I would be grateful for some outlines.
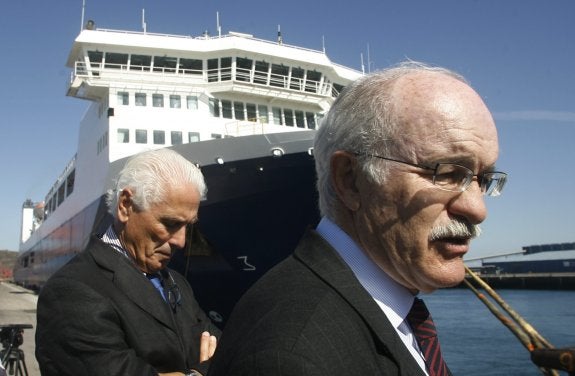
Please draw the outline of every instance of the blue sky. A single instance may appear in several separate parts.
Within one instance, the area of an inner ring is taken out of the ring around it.
[[[279,23],[285,43],[320,49],[324,40],[328,56],[335,62],[361,69],[361,53],[367,66],[368,49],[371,70],[387,67],[408,58],[450,68],[464,75],[482,96],[494,114],[499,131],[501,152],[498,167],[509,173],[509,183],[503,196],[488,200],[489,217],[483,226],[484,235],[473,244],[469,257],[518,250],[523,246],[543,243],[575,241],[575,77],[573,65],[575,58],[575,2],[571,0],[536,1],[532,0],[417,0],[395,1],[357,0],[353,2],[292,0],[285,2],[254,0],[235,1],[133,0],[86,0],[86,19],[93,19],[98,27],[141,31],[141,12],[145,9],[148,32],[197,35],[206,30],[216,33],[216,14],[219,10],[223,32],[232,31],[246,32],[265,39],[275,39]],[[0,13],[0,156],[2,161],[0,195],[0,249],[18,250],[21,204],[27,198],[40,201],[76,151],[79,122],[87,106],[86,102],[64,96],[69,71],[65,64],[69,49],[81,26],[82,0],[20,0],[3,2]]]

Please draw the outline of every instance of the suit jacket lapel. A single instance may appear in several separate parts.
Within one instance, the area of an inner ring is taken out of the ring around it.
[[[425,375],[404,344],[387,318],[373,299],[361,285],[351,270],[332,247],[314,231],[308,231],[295,251],[294,256],[307,266],[323,280],[335,290],[356,310],[373,332],[374,337],[379,341],[379,345],[395,358],[401,365],[402,371],[407,375]]]
[[[131,262],[118,252],[108,246],[97,238],[93,240],[93,247],[89,246],[88,249],[96,263],[101,268],[106,269],[112,273],[112,281],[117,289],[124,294],[127,298],[168,327],[174,329],[172,315],[169,307],[152,284],[146,278]]]

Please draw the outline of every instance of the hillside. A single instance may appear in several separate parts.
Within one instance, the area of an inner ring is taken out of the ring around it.
[[[0,279],[11,279],[12,275],[12,271],[18,255],[18,252],[16,252],[5,250],[0,250]]]

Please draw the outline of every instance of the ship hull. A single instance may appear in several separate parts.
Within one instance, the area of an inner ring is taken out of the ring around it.
[[[240,295],[266,271],[290,254],[307,228],[314,225],[318,219],[314,164],[311,150],[314,132],[273,135],[252,136],[228,140],[216,140],[203,143],[183,145],[173,148],[192,162],[200,164],[208,189],[208,197],[200,204],[199,221],[189,232],[189,238],[185,248],[174,255],[170,267],[185,275],[194,289],[200,303],[216,322],[223,324]],[[55,271],[83,248],[92,233],[101,233],[111,224],[111,217],[106,211],[104,194],[43,239],[38,245],[32,246],[33,258],[29,252],[22,253],[14,275],[16,282],[29,287],[40,288]],[[126,158],[112,163],[110,170],[110,182],[125,163]],[[281,149],[283,153],[280,157],[271,151]],[[223,163],[214,162],[219,158]]]

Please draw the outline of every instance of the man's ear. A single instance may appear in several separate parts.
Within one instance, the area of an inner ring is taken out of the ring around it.
[[[124,188],[119,194],[117,209],[117,217],[120,222],[125,223],[128,219],[133,209],[133,203],[132,198],[133,194],[129,188]]]
[[[357,184],[357,178],[359,170],[359,166],[355,155],[345,151],[337,151],[331,156],[330,165],[331,180],[335,191],[339,199],[345,207],[352,211],[357,211],[360,207],[361,200],[359,190]]]

